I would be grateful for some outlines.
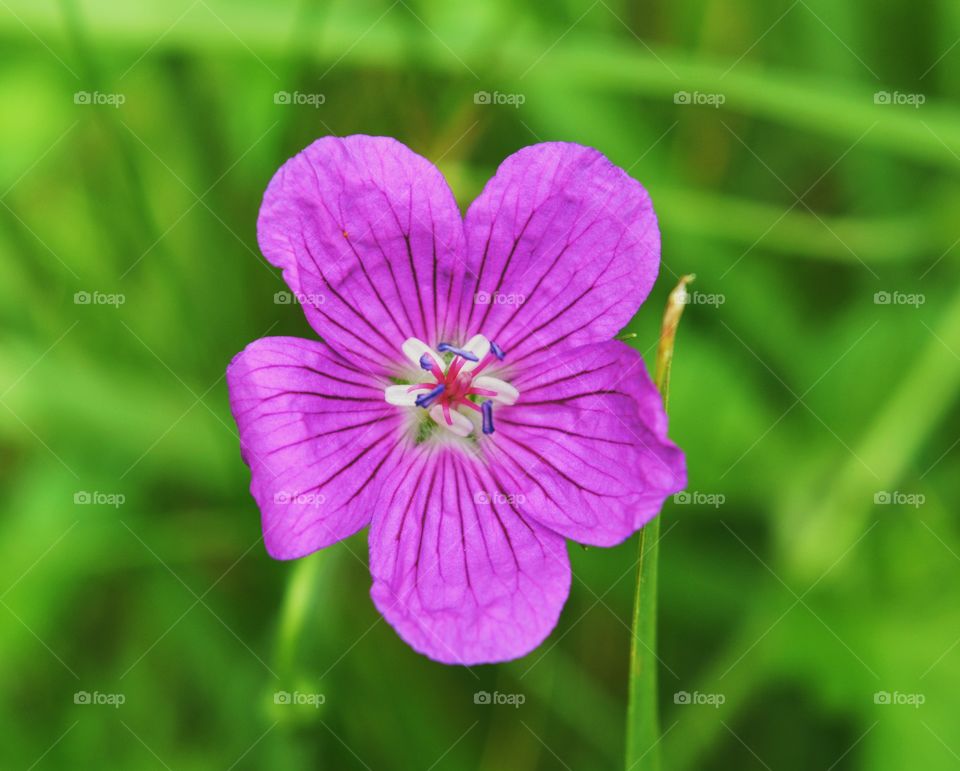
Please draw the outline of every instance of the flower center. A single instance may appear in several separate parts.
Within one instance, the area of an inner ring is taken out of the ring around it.
[[[437,425],[459,436],[467,436],[475,430],[477,418],[483,434],[494,434],[493,407],[495,403],[509,405],[516,402],[520,392],[510,384],[498,378],[481,374],[487,367],[504,360],[505,354],[497,344],[480,335],[475,335],[462,348],[443,341],[434,349],[416,338],[407,338],[402,347],[404,353],[413,364],[428,374],[422,382],[388,386],[385,390],[385,400],[390,404],[423,408]]]

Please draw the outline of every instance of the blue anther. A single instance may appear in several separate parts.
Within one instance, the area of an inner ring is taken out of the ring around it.
[[[471,352],[461,348],[456,347],[448,343],[441,343],[437,345],[437,350],[442,353],[446,352],[450,352],[467,360],[474,362],[478,362],[479,358]]]
[[[428,353],[424,353],[419,360],[419,364],[422,369],[428,371],[432,370],[434,366],[433,358]]]
[[[490,349],[493,354],[501,361],[503,361],[505,357],[505,353],[499,345],[493,341],[490,341]]]
[[[492,401],[488,400],[481,404],[482,418],[482,432],[485,434],[490,434],[494,433],[493,416],[492,417],[493,405]]]
[[[439,384],[430,391],[417,397],[415,401],[416,406],[427,408],[442,394],[445,389],[444,384]]]

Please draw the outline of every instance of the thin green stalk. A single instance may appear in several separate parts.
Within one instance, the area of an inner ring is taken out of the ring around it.
[[[281,611],[277,635],[277,666],[281,678],[291,678],[295,673],[297,647],[303,627],[316,602],[316,595],[324,580],[323,573],[330,573],[330,560],[323,560],[329,555],[319,555],[315,553],[296,562],[289,577]]]
[[[660,517],[656,516],[642,528],[639,539],[637,577],[633,612],[629,675],[629,687],[627,723],[626,768],[630,771],[658,771],[660,764],[659,742],[661,738],[657,705],[657,576]],[[676,330],[688,297],[686,287],[693,279],[694,275],[685,275],[681,279],[669,296],[664,314],[656,360],[654,381],[667,407],[670,375]]]

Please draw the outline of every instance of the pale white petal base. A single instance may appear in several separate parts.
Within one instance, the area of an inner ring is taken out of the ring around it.
[[[429,410],[429,415],[438,425],[459,436],[464,437],[468,436],[474,429],[474,425],[470,418],[456,410],[450,410],[450,416],[451,424],[448,424],[444,415],[442,405],[436,405]]]
[[[482,335],[477,334],[473,337],[463,346],[463,350],[470,352],[478,357],[478,362],[468,361],[462,366],[462,371],[469,372],[478,366],[489,353],[491,348],[489,340]]]
[[[398,406],[415,406],[416,399],[422,391],[410,391],[408,385],[391,385],[385,389],[385,399],[387,403]]]
[[[403,353],[416,368],[420,369],[420,360],[424,354],[429,354],[433,360],[441,370],[445,370],[443,357],[436,351],[421,340],[411,337],[406,340],[402,346]]]
[[[491,398],[500,403],[506,405],[511,405],[515,403],[519,397],[519,391],[509,383],[498,378],[483,375],[479,375],[473,381],[473,385],[480,388],[496,392],[496,395]]]

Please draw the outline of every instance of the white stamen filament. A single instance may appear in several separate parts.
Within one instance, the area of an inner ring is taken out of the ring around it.
[[[439,392],[422,402],[429,416],[437,425],[458,436],[465,437],[481,427],[479,405],[488,400],[492,404],[484,408],[489,410],[493,403],[512,406],[520,396],[518,390],[509,383],[499,378],[484,374],[471,374],[482,362],[485,366],[496,366],[503,354],[491,355],[491,342],[482,335],[475,335],[460,349],[477,357],[476,363],[456,354],[449,365],[437,350],[417,338],[408,338],[402,345],[403,354],[417,371],[408,375],[411,383],[386,386],[383,397],[390,404],[399,407],[421,409],[416,400],[435,389]],[[420,362],[425,357],[436,364],[436,368],[424,370]],[[476,395],[469,392],[473,389],[480,390]],[[415,384],[421,387],[411,390]]]

